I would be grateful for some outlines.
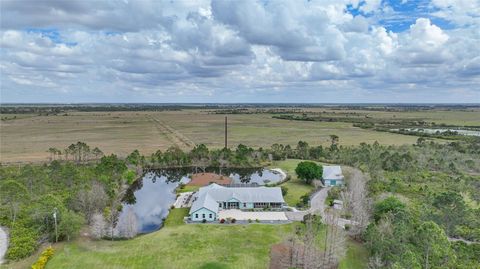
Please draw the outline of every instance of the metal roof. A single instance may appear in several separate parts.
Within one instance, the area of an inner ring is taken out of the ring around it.
[[[196,194],[189,213],[191,214],[200,209],[204,208],[216,213],[218,212],[219,202],[228,202],[232,197],[243,203],[254,203],[258,202],[273,203],[285,203],[280,187],[242,187],[238,188],[226,187],[213,183],[208,186],[200,188]]]
[[[215,213],[219,212],[218,211],[219,205],[208,193],[202,193],[204,194],[200,194],[195,197],[196,199],[192,204],[192,206],[189,212],[189,214],[191,214],[200,209],[203,208],[207,209]]]
[[[341,167],[339,166],[323,166],[323,179],[330,179],[337,180],[341,180],[344,178],[342,172]]]
[[[199,193],[200,197],[203,193],[208,193],[214,200],[219,201],[227,201],[233,198],[238,200],[243,203],[254,202],[262,202],[281,203],[285,202],[282,195],[281,188],[279,187],[239,187],[241,188],[224,187],[214,183],[210,185],[199,189]]]

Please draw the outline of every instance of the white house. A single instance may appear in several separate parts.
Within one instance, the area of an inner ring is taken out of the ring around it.
[[[200,188],[198,192],[194,195],[192,206],[189,212],[190,219],[193,221],[213,221],[218,219],[218,213],[220,210],[233,209],[262,209],[266,208],[281,209],[285,204],[280,187],[225,187],[214,183],[208,186]]]
[[[334,186],[343,185],[344,183],[344,177],[340,166],[323,166],[323,176],[324,185],[327,186]]]

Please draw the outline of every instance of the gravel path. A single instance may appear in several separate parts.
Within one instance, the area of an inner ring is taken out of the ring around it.
[[[6,232],[3,227],[0,227],[0,264],[2,264],[4,260],[5,253],[6,253],[8,245],[8,237]]]

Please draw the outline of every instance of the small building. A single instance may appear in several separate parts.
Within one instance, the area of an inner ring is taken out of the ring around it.
[[[225,187],[214,183],[208,186],[200,188],[198,192],[195,195],[191,208],[189,212],[190,220],[195,221],[214,221],[218,219],[218,213],[220,210],[235,209],[263,209],[267,208],[274,209],[282,209],[285,204],[280,187]]]
[[[343,185],[344,183],[344,177],[340,166],[323,166],[323,181],[325,186],[334,186]]]

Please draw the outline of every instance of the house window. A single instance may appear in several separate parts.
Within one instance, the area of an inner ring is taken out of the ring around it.
[[[195,214],[195,218],[198,218],[198,214]]]
[[[221,208],[222,207],[222,203],[219,203],[219,207]]]
[[[246,203],[243,203],[243,207],[245,208],[246,207]]]
[[[202,218],[205,219],[205,214],[202,214]]]
[[[212,218],[212,214],[209,214],[209,218],[211,219]]]

